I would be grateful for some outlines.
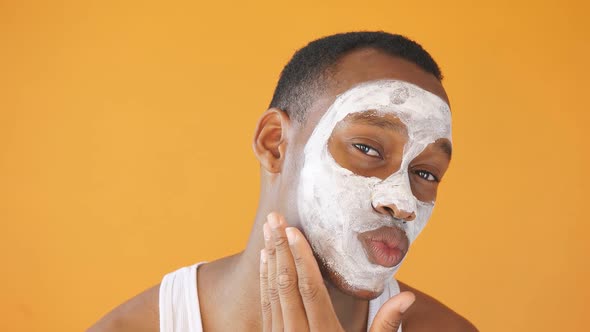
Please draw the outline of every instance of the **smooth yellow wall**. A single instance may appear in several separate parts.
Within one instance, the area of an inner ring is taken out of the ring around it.
[[[399,278],[432,294],[473,321],[483,331],[584,331],[590,326],[589,205],[589,74],[588,5],[583,1],[496,1],[492,2],[390,1],[220,1],[71,1],[5,1],[0,4],[0,286],[0,331],[80,331],[117,304],[157,282],[169,271],[202,260],[210,260],[239,251],[245,244],[257,204],[258,166],[249,145],[257,117],[266,109],[280,70],[295,50],[314,38],[347,30],[378,29],[405,34],[421,42],[440,63],[446,76],[444,82],[453,103],[455,157],[441,190],[433,219],[413,248]]]

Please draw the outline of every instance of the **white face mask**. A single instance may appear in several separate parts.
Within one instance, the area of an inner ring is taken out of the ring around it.
[[[451,119],[449,106],[437,96],[410,83],[394,80],[383,80],[366,83],[356,86],[339,96],[323,116],[310,137],[304,149],[304,161],[298,191],[298,208],[302,227],[313,249],[327,267],[339,275],[352,288],[380,293],[402,263],[392,267],[387,267],[371,263],[359,238],[358,234],[385,226],[401,228],[411,244],[427,223],[435,202],[421,202],[412,194],[408,170],[409,163],[430,144],[441,138],[451,139]],[[349,114],[374,110],[378,114],[391,114],[398,118],[407,128],[408,140],[405,145],[400,169],[385,179],[360,176],[340,166],[333,158],[328,149],[328,141],[336,125]],[[395,204],[398,209],[415,213],[415,220],[404,223],[389,216],[376,212],[373,206]]]

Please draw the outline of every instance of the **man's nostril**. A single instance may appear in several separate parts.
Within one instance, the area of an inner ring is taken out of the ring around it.
[[[401,220],[405,223],[406,222],[414,220],[416,216],[414,212],[409,212],[402,210],[397,209],[394,205],[378,205],[377,207],[373,206],[374,210],[378,211],[377,212],[382,214],[391,216],[393,218]]]
[[[393,217],[395,217],[395,212],[391,207],[387,206],[382,206],[382,208],[384,211],[386,213],[392,216]]]

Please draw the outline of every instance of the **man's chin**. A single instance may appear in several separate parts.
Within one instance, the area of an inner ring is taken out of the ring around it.
[[[320,268],[325,280],[330,284],[328,285],[337,289],[344,294],[360,299],[367,300],[371,300],[376,298],[383,293],[384,285],[379,291],[371,290],[360,289],[351,285],[345,281],[343,277],[325,266],[321,266]]]

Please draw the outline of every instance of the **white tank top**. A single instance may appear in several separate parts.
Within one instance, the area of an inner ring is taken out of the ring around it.
[[[162,280],[159,291],[159,310],[160,332],[203,332],[197,287],[197,267],[205,262],[203,262],[188,267],[184,267],[168,274]],[[399,286],[396,280],[391,279],[391,281],[385,288],[384,292],[378,297],[369,302],[368,327],[370,327],[376,314],[381,306],[391,297],[398,294],[400,291]],[[397,332],[402,332],[402,327],[400,326]]]

